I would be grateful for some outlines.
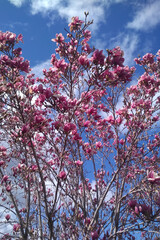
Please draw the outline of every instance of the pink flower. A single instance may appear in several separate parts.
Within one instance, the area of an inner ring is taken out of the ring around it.
[[[8,213],[5,217],[7,221],[10,219],[10,215]]]
[[[124,60],[123,56],[124,54],[122,50],[121,50],[119,46],[117,46],[117,47],[110,51],[109,53],[111,54],[112,58],[112,64],[114,65],[118,65],[122,67],[123,67]]]
[[[12,42],[14,42],[16,38],[16,34],[11,32],[8,32],[7,30],[6,35],[6,40]]]
[[[140,208],[139,210],[139,206],[136,200],[130,200],[128,203],[129,207],[133,209],[136,214],[139,214]]]
[[[159,120],[159,116],[154,116],[152,119],[152,121],[158,121]]]
[[[93,231],[95,232],[91,232],[91,234],[92,240],[94,240],[98,239],[99,235],[97,231]]]
[[[100,50],[95,50],[91,59],[92,60],[94,64],[98,64],[103,65],[104,63],[105,56],[103,54],[103,50],[99,51]]]
[[[23,42],[23,35],[21,34],[19,34],[17,38],[18,43],[19,41]]]
[[[139,210],[138,205],[137,207],[136,205],[134,210],[137,215],[139,214]]]
[[[153,170],[151,171],[150,171],[147,177],[149,182],[152,184],[155,184],[160,185],[160,176],[157,175],[159,174],[156,174]]]
[[[72,130],[75,130],[76,129],[76,125],[72,123],[66,123],[64,126],[64,131],[68,133],[69,132]]]
[[[87,42],[91,37],[91,31],[87,30],[83,31],[84,36]]]
[[[84,221],[85,224],[88,225],[89,225],[91,221],[90,218],[86,218]]]
[[[11,191],[11,186],[8,185],[6,188],[6,191],[9,192]]]
[[[57,70],[64,72],[68,65],[65,61],[66,60],[62,59],[60,60],[55,62],[54,66],[58,69]]]
[[[72,31],[70,32],[75,31],[80,29],[83,22],[83,21],[78,19],[80,18],[76,16],[77,17],[72,17],[72,21],[69,25],[70,27],[70,31]]]
[[[0,166],[2,166],[5,162],[2,160],[0,162]]]
[[[38,90],[42,95],[43,91],[43,86],[44,85],[40,84],[38,86]]]
[[[58,130],[60,126],[60,121],[55,121],[53,124],[56,130]]]
[[[51,91],[51,89],[47,88],[45,91],[45,95],[48,100],[52,95],[53,95]]]
[[[18,232],[20,228],[20,225],[18,223],[13,225],[13,230],[14,232]]]
[[[54,42],[56,42],[60,44],[61,43],[64,41],[64,38],[61,32],[60,34],[56,34],[56,38],[54,39],[50,39]]]
[[[150,89],[154,82],[154,77],[149,75],[150,74],[144,73],[139,79],[138,84],[139,86],[143,86],[149,89]]]
[[[16,57],[19,57],[22,53],[22,49],[20,48],[16,48],[18,49],[14,49],[13,52]]]
[[[141,211],[143,215],[144,214],[146,216],[150,216],[152,211],[150,206],[145,205],[147,204],[141,204],[143,205],[139,206],[140,213]]]
[[[4,175],[2,179],[1,183],[6,182],[7,182],[7,181],[9,177],[10,176]]]
[[[89,67],[89,61],[86,56],[83,56],[81,55],[78,60],[79,62],[82,66],[86,66]]]
[[[0,146],[0,151],[6,151],[7,150],[4,146]]]
[[[125,142],[124,139],[120,139],[119,143],[122,145],[124,145]]]
[[[52,159],[48,161],[48,163],[50,166],[54,165],[54,160]]]
[[[129,207],[132,207],[130,208],[135,209],[136,204],[137,206],[137,201],[135,200],[130,200],[128,203]]]
[[[114,117],[111,115],[107,117],[106,120],[107,121],[112,124],[116,123],[115,122]]]
[[[83,165],[83,161],[78,160],[74,162],[76,163],[75,164],[79,166]]]
[[[36,99],[36,103],[41,104],[46,100],[46,96],[44,94],[40,94],[38,98]]]
[[[37,165],[32,165],[31,170],[32,168],[32,172],[33,171],[39,170],[38,169]]]
[[[100,142],[96,142],[96,148],[99,149],[103,147],[102,143],[99,141]]]
[[[36,115],[34,118],[35,123],[38,124],[43,122],[44,120],[43,116],[41,115]]]
[[[22,132],[23,134],[29,131],[30,127],[28,124],[27,125],[23,125],[22,130]]]
[[[152,55],[154,54],[148,53],[147,54],[143,56],[143,60],[145,64],[150,64],[154,63],[154,57],[156,56]]]
[[[68,177],[67,176],[65,171],[61,171],[58,175],[58,179],[59,178],[63,180],[64,180]]]

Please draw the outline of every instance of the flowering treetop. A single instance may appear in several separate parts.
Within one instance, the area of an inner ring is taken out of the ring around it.
[[[139,78],[136,85],[127,86],[131,81],[135,71],[134,67],[125,66],[124,52],[118,46],[111,50],[107,49],[106,53],[90,46],[91,33],[87,27],[93,22],[87,22],[87,15],[83,22],[77,17],[72,18],[66,38],[60,33],[52,41],[57,44],[56,53],[51,56],[51,68],[43,70],[44,78],[36,78],[30,72],[29,62],[21,57],[22,49],[16,46],[22,39],[22,35],[17,36],[13,33],[7,32],[0,32],[0,49],[2,53],[0,60],[0,124],[1,128],[0,137],[0,175],[1,185],[0,194],[2,210],[0,228],[0,239],[99,239],[134,239],[141,234],[144,239],[153,239],[159,236],[160,206],[160,194],[159,190],[160,180],[160,158],[159,154],[160,140],[159,130],[160,88],[160,50],[156,56],[148,52],[143,58],[135,59],[136,63],[144,68],[144,73]]]

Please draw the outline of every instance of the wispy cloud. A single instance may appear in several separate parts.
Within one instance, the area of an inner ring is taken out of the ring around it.
[[[151,1],[153,2],[146,4],[137,11],[134,17],[133,21],[129,22],[126,27],[137,30],[147,31],[151,29],[157,25],[160,24],[160,1],[158,0],[154,1]]]
[[[50,66],[51,68],[50,59],[47,60],[39,64],[35,65],[32,69],[32,73],[36,74],[35,75],[35,77],[43,78],[44,77],[43,73],[43,69],[47,69],[48,70]]]
[[[79,16],[82,20],[84,17],[84,12],[88,10],[90,14],[89,18],[92,19],[94,18],[94,30],[96,30],[101,22],[104,22],[105,16],[105,10],[109,7],[110,3],[107,2],[109,1],[97,0],[91,0],[86,2],[86,0],[77,1],[73,0],[64,1],[60,0],[54,0],[56,1],[48,0],[32,0],[31,3],[31,13],[34,14],[40,13],[43,15],[49,15],[51,19],[55,20],[55,16],[56,14],[56,17],[58,12],[58,16],[62,18],[67,20],[67,22],[71,22],[70,21],[73,16]]]
[[[15,5],[17,7],[21,7],[25,1],[26,0],[9,0],[10,2],[11,3]]]
[[[104,39],[108,39],[106,38],[108,37],[104,36],[103,37],[103,39],[99,39],[96,39],[94,42],[95,47],[99,49],[102,49],[106,55],[106,48],[109,49],[111,49],[117,46],[121,46],[120,47],[124,52],[125,64],[128,65],[132,65],[134,64],[133,60],[136,56],[137,58],[137,52],[139,41],[139,36],[136,34],[131,33],[127,32],[124,32],[119,34],[115,37],[113,37],[109,39],[109,42],[105,42],[107,41],[103,40]]]
[[[116,45],[120,46],[121,48],[124,52],[125,64],[129,65],[133,65],[134,64],[133,59],[138,55],[136,55],[137,53],[136,52],[138,48],[139,39],[138,35],[134,34],[129,34],[131,33],[125,34],[127,33],[123,33],[119,35],[115,38],[117,39],[113,39],[113,44]]]
[[[105,2],[107,1],[97,0],[91,0],[87,2],[86,1],[86,0],[77,1],[69,0],[67,6],[60,9],[59,10],[59,15],[62,17],[66,18],[68,21],[69,22],[72,16],[79,16],[82,20],[84,17],[84,12],[87,11],[85,12],[89,11],[90,15],[89,17],[90,19],[94,19],[94,30],[96,30],[101,22],[104,22],[105,16],[105,11],[109,6],[109,4]]]
[[[27,22],[21,22],[15,21],[17,22],[7,23],[0,23],[0,27],[2,30],[2,32],[4,28],[5,30],[3,31],[10,29],[15,30],[16,27],[23,27],[23,29],[27,30],[28,24]]]
[[[105,21],[106,17],[106,11],[112,4],[116,4],[124,1],[126,0],[107,0],[109,1],[103,0],[88,0],[90,1],[83,0],[79,1],[71,0],[65,1],[67,0],[30,0],[30,10],[32,14],[35,14],[40,13],[43,15],[47,15],[53,20],[57,16],[65,19],[69,22],[72,16],[79,16],[80,18],[84,18],[84,13],[85,11],[89,11],[90,15],[90,19],[94,19],[94,30],[98,28],[99,24]],[[9,0],[11,3],[18,7],[19,7],[26,1],[24,0]]]
[[[51,0],[32,0],[30,1],[31,13],[34,14],[41,13],[45,15],[46,14],[52,11],[53,11],[57,10],[58,12],[59,6],[60,8],[63,4],[63,1],[59,0],[53,0],[55,1]]]

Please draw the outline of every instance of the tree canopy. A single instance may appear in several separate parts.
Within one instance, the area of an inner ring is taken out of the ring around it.
[[[102,50],[96,49],[90,45],[91,32],[87,29],[92,22],[88,22],[86,13],[85,21],[81,20],[77,17],[73,17],[65,38],[61,33],[51,40],[57,44],[56,53],[51,56],[51,68],[43,70],[44,78],[36,78],[31,72],[29,62],[21,56],[22,50],[18,43],[23,41],[23,37],[10,32],[0,32],[0,95],[0,178],[1,182],[0,191],[0,239],[21,239],[25,240],[34,239],[48,240],[57,239],[114,240],[127,239],[160,239],[160,156],[159,152],[160,142],[160,120],[159,116],[160,108],[160,49],[156,55],[148,53],[141,58],[135,59],[136,63],[142,67],[144,72],[133,85],[132,81],[136,71],[135,67],[126,66],[123,52],[118,46],[111,50],[107,49],[105,54]]]

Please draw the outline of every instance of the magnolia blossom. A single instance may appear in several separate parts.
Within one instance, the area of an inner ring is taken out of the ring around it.
[[[65,180],[67,177],[67,175],[65,171],[61,171],[58,175],[59,178],[63,180]]]
[[[64,41],[64,37],[63,36],[61,32],[60,34],[56,34],[56,38],[50,40],[57,43],[62,43]]]
[[[80,29],[83,22],[83,21],[78,19],[80,18],[76,16],[77,17],[72,17],[72,22],[67,26],[70,26],[70,31],[73,32],[71,31],[75,31],[79,29]]]
[[[152,212],[152,211],[151,207],[145,204],[141,204],[139,207],[140,212],[143,212],[141,213],[147,216],[150,216]]]
[[[98,239],[99,235],[97,231],[95,231],[91,233],[92,240],[94,240]]]
[[[7,150],[4,146],[0,146],[0,151],[6,151]]]
[[[96,148],[99,149],[103,147],[102,143],[99,141],[97,142],[96,143]]]
[[[155,184],[160,185],[160,176],[152,170],[153,171],[150,171],[147,177],[149,182],[152,184]]]
[[[8,175],[4,175],[2,179],[1,183],[6,182],[7,182],[7,181],[9,177]]]
[[[130,206],[133,210],[137,204],[137,201],[135,200],[130,200],[128,203],[129,207]]]
[[[7,221],[10,219],[10,215],[8,213],[5,217]]]
[[[14,232],[18,232],[20,228],[20,225],[18,223],[13,225],[13,230]]]
[[[76,163],[75,164],[79,166],[83,165],[83,161],[78,160],[74,162]]]
[[[6,188],[6,191],[9,192],[10,192],[12,188],[9,184]]]

